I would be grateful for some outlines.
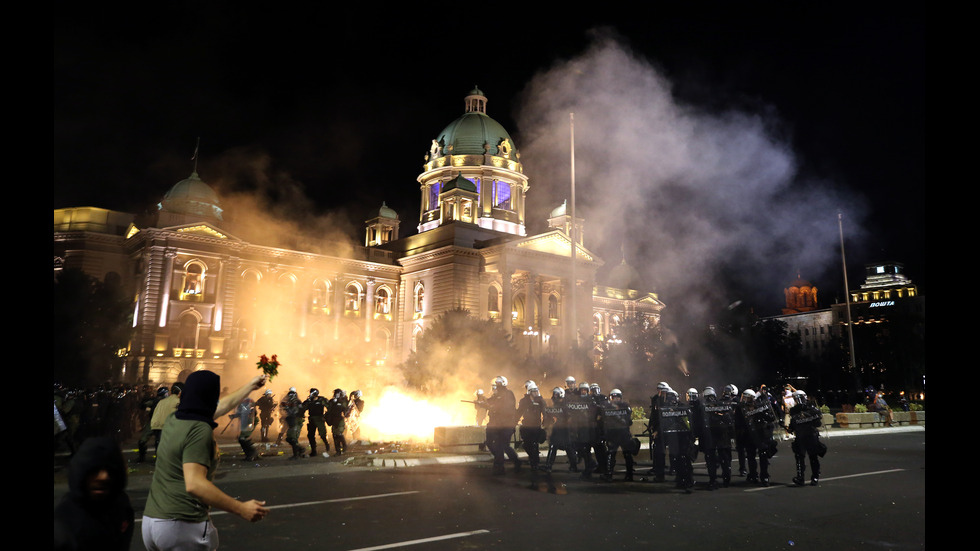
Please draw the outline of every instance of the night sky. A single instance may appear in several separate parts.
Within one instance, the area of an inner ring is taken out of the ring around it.
[[[772,131],[796,153],[801,181],[825,181],[852,191],[868,205],[865,235],[846,246],[852,289],[863,281],[863,264],[887,259],[900,261],[924,294],[925,16],[921,5],[899,11],[896,4],[810,3],[695,3],[646,3],[645,11],[581,15],[529,10],[511,5],[426,5],[421,9],[394,12],[372,3],[346,12],[320,4],[270,10],[227,2],[174,2],[155,6],[156,12],[74,3],[56,10],[54,34],[54,207],[94,206],[136,213],[152,208],[173,184],[190,175],[196,139],[201,139],[198,173],[221,192],[258,190],[269,201],[283,201],[285,193],[241,167],[258,159],[272,182],[289,181],[292,201],[300,193],[311,211],[345,217],[358,232],[368,212],[383,200],[401,214],[403,234],[415,232],[419,200],[417,178],[431,139],[462,112],[464,95],[477,84],[488,96],[488,114],[507,127],[520,149],[523,131],[514,121],[523,92],[534,75],[581,53],[597,33],[614,36],[669,78],[677,101],[706,112],[732,110],[763,113],[779,123]],[[533,196],[536,168],[526,165],[532,187],[529,202],[559,203],[563,198]],[[839,280],[820,281],[822,302],[830,301]],[[601,257],[619,260],[615,251],[598,251]]]

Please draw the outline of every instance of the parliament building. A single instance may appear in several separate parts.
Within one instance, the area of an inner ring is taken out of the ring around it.
[[[585,246],[584,219],[574,219],[562,203],[551,211],[546,232],[527,236],[525,210],[531,188],[516,144],[500,124],[486,114],[487,98],[476,88],[465,99],[465,112],[433,138],[417,181],[421,192],[417,234],[400,238],[400,216],[379,198],[380,207],[365,213],[364,241],[348,254],[334,257],[239,240],[226,222],[219,195],[195,172],[172,187],[149,218],[87,206],[54,210],[55,278],[62,269],[77,268],[99,279],[117,277],[132,296],[133,337],[124,355],[126,380],[155,383],[177,380],[185,372],[206,368],[220,373],[231,360],[254,362],[266,343],[287,342],[307,363],[369,369],[395,365],[407,357],[420,334],[442,313],[457,308],[496,322],[534,356],[577,345],[587,348],[616,334],[616,326],[631,317],[657,324],[664,305],[650,289],[638,289],[626,260],[609,272],[608,282],[595,279],[603,261]]]

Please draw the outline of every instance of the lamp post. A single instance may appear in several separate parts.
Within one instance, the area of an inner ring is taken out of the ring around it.
[[[540,333],[534,330],[532,326],[528,326],[527,330],[523,331],[523,334],[528,337],[528,357],[530,357],[532,352],[532,342],[535,337]]]

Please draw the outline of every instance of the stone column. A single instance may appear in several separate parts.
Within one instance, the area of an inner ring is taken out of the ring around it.
[[[511,280],[513,272],[508,269],[502,269],[501,274],[502,294],[501,317],[503,324],[503,329],[507,335],[513,335],[513,319],[512,315],[513,307],[513,289]]]
[[[372,328],[375,310],[375,295],[376,281],[374,277],[369,277],[367,280],[367,288],[365,300],[365,342],[371,342]]]

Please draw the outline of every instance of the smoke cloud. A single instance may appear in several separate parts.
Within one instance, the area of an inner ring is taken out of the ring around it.
[[[772,311],[759,311],[760,315],[777,314],[783,288],[799,274],[814,281],[839,265],[837,214],[840,210],[851,224],[860,225],[863,210],[858,198],[845,195],[831,183],[807,178],[798,173],[798,161],[774,110],[708,109],[686,104],[674,95],[671,82],[649,61],[640,57],[614,37],[598,33],[587,51],[537,74],[525,89],[517,117],[522,158],[531,178],[534,209],[527,218],[538,221],[570,194],[570,113],[574,113],[576,215],[585,218],[585,244],[614,266],[620,262],[620,250],[666,303],[664,322],[677,333],[682,347],[694,345],[692,331],[705,327],[715,314],[738,299],[754,305],[771,299]],[[852,236],[862,230],[851,227]]]

